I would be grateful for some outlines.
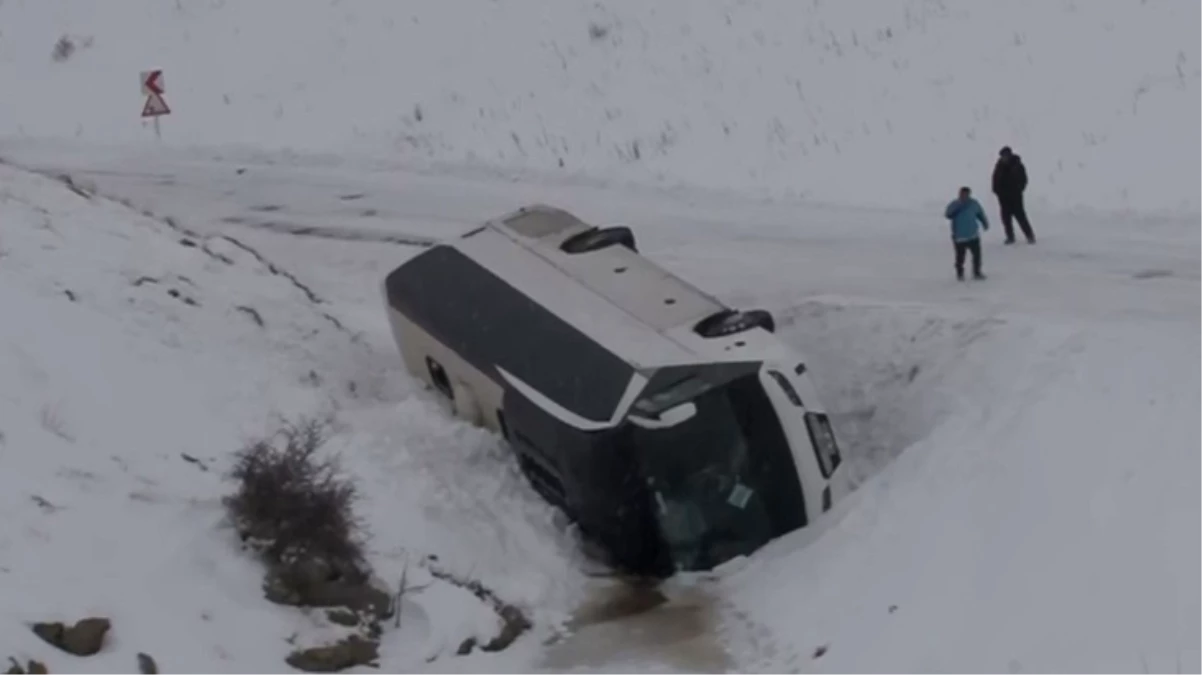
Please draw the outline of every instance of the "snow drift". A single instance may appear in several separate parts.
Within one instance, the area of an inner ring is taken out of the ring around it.
[[[172,114],[163,121],[164,143],[366,154],[413,165],[452,164],[623,182],[698,185],[819,201],[930,208],[965,183],[987,193],[990,167],[1000,146],[1011,144],[1028,161],[1033,206],[1199,212],[1199,5],[1193,2],[908,0],[865,7],[834,1],[676,0],[646,4],[576,1],[479,3],[467,11],[436,0],[410,2],[301,0],[74,3],[63,0],[9,0],[0,6],[0,81],[7,92],[0,131],[121,143],[153,143],[154,135],[141,124],[137,74],[162,67]]]
[[[875,386],[870,392],[847,388],[836,370],[826,369],[835,407],[851,401],[881,415],[846,434],[849,441],[892,438],[906,450],[843,504],[822,532],[782,540],[726,579],[726,590],[741,616],[775,627],[780,653],[759,659],[757,669],[797,668],[841,672],[905,670],[935,672],[1187,672],[1199,668],[1200,603],[1198,480],[1200,471],[1198,412],[1202,403],[1194,373],[1201,370],[1194,322],[1034,322],[1022,316],[975,318],[943,309],[817,304],[801,307],[798,321],[816,320],[862,361],[858,383]],[[892,349],[874,354],[857,350],[855,342],[892,341]]]
[[[263,598],[261,565],[240,548],[219,501],[233,489],[224,479],[235,450],[299,417],[333,418],[336,433],[329,443],[364,497],[359,509],[369,536],[369,562],[391,584],[407,571],[409,592],[401,608],[406,630],[386,633],[381,648],[382,667],[440,669],[468,637],[484,644],[500,630],[494,610],[463,587],[438,580],[419,564],[425,555],[438,557],[441,569],[461,579],[481,582],[547,628],[562,618],[582,592],[547,580],[571,580],[569,539],[502,456],[497,438],[441,420],[432,400],[405,384],[392,352],[381,356],[371,345],[372,336],[350,328],[321,294],[239,238],[195,233],[175,219],[152,218],[96,195],[72,181],[31,175],[0,164],[0,385],[0,580],[5,611],[0,620],[1,658],[40,659],[55,672],[130,671],[138,651],[151,653],[163,669],[279,671],[288,652],[333,638],[333,627],[321,615],[273,605]],[[114,626],[100,654],[83,660],[57,651],[30,632],[34,621],[75,621],[89,615],[108,617]]]
[[[304,382],[356,374],[352,341],[286,277],[271,273],[253,254],[224,239],[201,240],[111,203],[93,201],[57,182],[0,167],[0,338],[0,492],[5,516],[0,527],[0,583],[4,588],[3,642],[8,655],[38,657],[57,671],[134,669],[134,652],[149,651],[164,668],[243,658],[256,663],[255,650],[306,628],[302,619],[262,601],[254,562],[238,554],[236,540],[220,529],[223,456],[251,436],[268,432],[279,417],[324,411],[333,404],[326,391]],[[36,621],[75,620],[94,613],[110,618],[114,626],[107,650],[90,661],[72,660],[39,641],[24,624]]]

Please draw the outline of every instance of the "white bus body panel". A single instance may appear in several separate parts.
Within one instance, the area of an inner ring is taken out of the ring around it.
[[[796,372],[805,359],[773,334],[759,327],[717,338],[704,338],[692,330],[697,322],[727,308],[724,304],[636,252],[619,245],[571,255],[559,249],[561,242],[592,227],[563,210],[537,205],[497,218],[446,244],[454,248],[638,370],[685,364],[761,361],[760,380],[779,417],[793,454],[810,519],[823,512],[822,493],[829,484],[836,499],[844,494],[841,467],[830,480],[823,477],[803,416],[805,411],[825,412],[809,375]],[[497,413],[502,407],[503,387],[394,309],[387,307],[392,331],[408,371],[421,380],[435,387],[425,360],[430,356],[443,366],[453,384],[470,391],[473,401],[463,410],[473,421],[497,432],[505,433]],[[610,420],[588,420],[565,414],[562,420],[581,429],[619,425],[647,379],[635,376]],[[772,369],[786,375],[806,407],[796,407],[766,371]],[[531,388],[507,373],[501,373],[511,386]],[[522,392],[532,399],[543,394],[534,390]]]

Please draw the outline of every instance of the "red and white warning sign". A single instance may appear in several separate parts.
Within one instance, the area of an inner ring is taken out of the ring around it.
[[[142,117],[157,117],[171,112],[163,96],[165,89],[163,74],[161,70],[144,71],[140,75],[141,91],[147,98],[142,113]]]

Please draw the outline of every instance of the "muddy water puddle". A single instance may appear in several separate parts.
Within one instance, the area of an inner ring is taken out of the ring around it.
[[[566,628],[567,634],[548,647],[540,665],[545,670],[563,672],[596,670],[607,672],[726,672],[733,669],[733,664],[718,635],[718,620],[715,600],[704,587],[667,588],[633,584],[614,580],[599,585],[576,612]]]

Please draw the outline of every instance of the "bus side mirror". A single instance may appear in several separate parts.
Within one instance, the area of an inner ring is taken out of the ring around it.
[[[646,417],[630,414],[628,418],[633,424],[646,429],[659,429],[668,428],[682,423],[694,417],[697,412],[697,406],[692,402],[686,402],[663,412],[655,418]]]

